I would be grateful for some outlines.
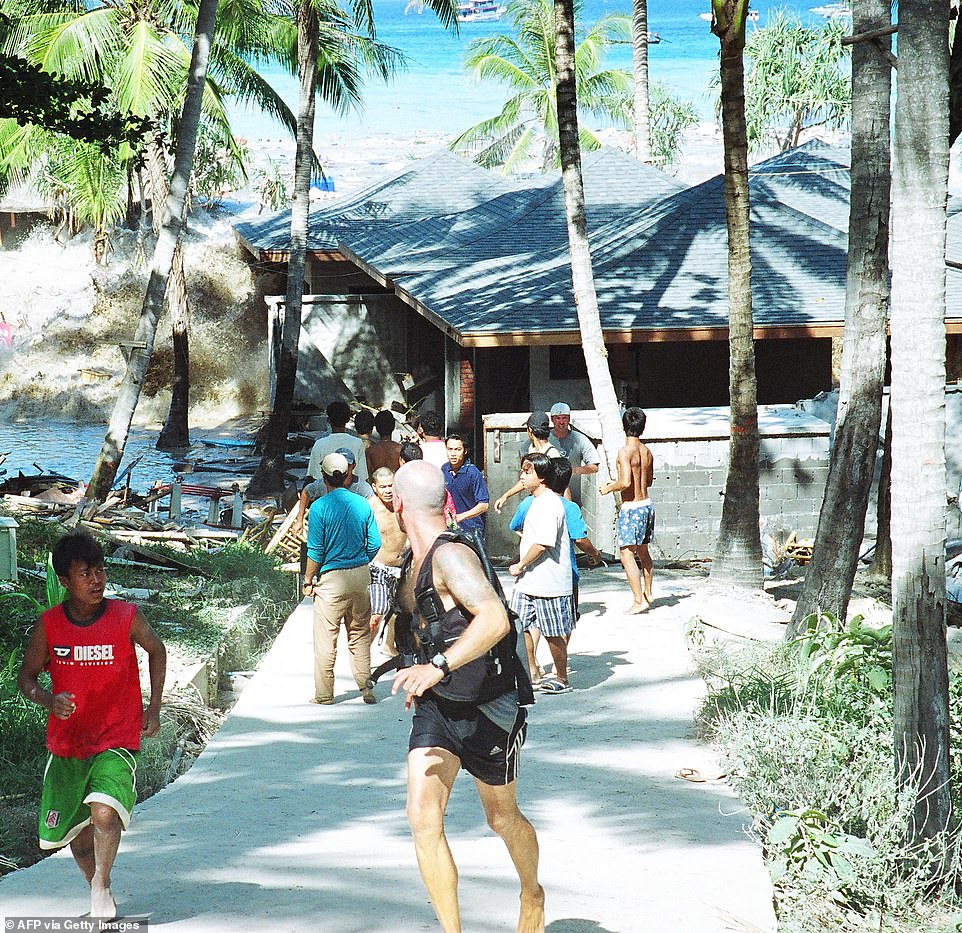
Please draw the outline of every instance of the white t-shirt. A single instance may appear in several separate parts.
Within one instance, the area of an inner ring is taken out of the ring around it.
[[[557,447],[549,443],[548,447],[544,450],[540,452],[534,445],[529,445],[522,456],[522,459],[525,454],[541,452],[550,459],[557,458],[563,456],[561,450]]]
[[[318,439],[312,447],[308,466],[307,474],[315,479],[321,479],[321,464],[325,456],[342,448],[350,449],[355,455],[355,474],[359,479],[366,480],[368,475],[364,443],[359,437],[345,433],[334,433]]]
[[[564,508],[558,495],[548,489],[535,496],[524,521],[520,547],[520,557],[524,558],[534,543],[547,548],[541,558],[527,568],[515,581],[515,589],[530,596],[551,597],[570,595],[573,591],[570,541],[567,529]]]
[[[422,450],[424,460],[435,465],[440,469],[445,464],[449,462],[448,460],[445,442],[441,440],[433,441],[425,441],[423,440],[419,442]]]

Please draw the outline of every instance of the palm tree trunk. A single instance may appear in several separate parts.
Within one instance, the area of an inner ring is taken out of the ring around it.
[[[167,292],[167,306],[171,314],[173,359],[171,383],[171,398],[167,418],[156,443],[157,449],[174,449],[190,446],[188,419],[189,411],[190,376],[189,351],[189,308],[182,246],[178,243],[174,256],[171,279]]]
[[[636,156],[640,161],[650,164],[652,160],[650,126],[649,74],[648,61],[649,44],[648,39],[647,0],[632,0],[632,11],[633,79],[634,83],[634,111]]]
[[[283,491],[287,438],[296,380],[301,321],[309,214],[309,198],[313,161],[313,141],[319,23],[311,0],[301,0],[298,15],[298,42],[299,102],[295,164],[294,199],[291,222],[291,235],[284,314],[281,330],[280,350],[270,416],[265,430],[264,451],[257,469],[248,486],[248,493],[254,496]]]
[[[556,86],[560,157],[562,169],[573,290],[592,397],[600,422],[603,443],[610,473],[615,476],[617,451],[624,444],[625,438],[603,338],[589,247],[578,129],[577,100],[575,80],[574,0],[554,0]]]
[[[912,793],[916,802],[906,833],[908,844],[917,844],[951,828],[948,686],[945,611],[945,534],[946,478],[944,443],[945,373],[945,254],[948,165],[948,50],[945,32],[946,6],[944,0],[917,0],[899,5],[899,58],[894,138],[891,337],[892,475],[893,612],[894,743],[899,787]]]
[[[838,412],[830,465],[813,552],[800,596],[785,638],[795,638],[804,619],[814,612],[827,612],[844,621],[856,571],[877,455],[886,351],[886,322],[889,294],[888,241],[890,193],[890,126],[891,68],[875,44],[861,41],[852,48],[852,99],[851,186],[846,311]],[[887,27],[891,22],[889,0],[857,0],[853,8],[853,31],[858,34]],[[890,37],[884,38],[884,49],[891,49]]]
[[[720,529],[710,578],[715,582],[761,588],[763,578],[759,523],[759,444],[751,285],[750,222],[743,58],[748,0],[712,0],[714,20],[711,26],[721,43],[720,67],[728,247],[729,340],[730,365],[730,431],[729,458]]]
[[[182,246],[178,243],[174,256],[166,297],[172,325],[173,365],[171,379],[171,398],[167,418],[156,443],[157,449],[174,449],[188,446],[190,442],[188,425],[190,380],[189,363],[189,304]],[[148,145],[148,163],[152,194],[154,204],[166,203],[169,192],[166,161],[159,137],[153,136]],[[160,234],[160,213],[154,211],[155,233]]]
[[[188,182],[192,169],[218,0],[201,0],[197,19],[187,92],[179,127],[172,178],[164,212],[164,221],[156,245],[142,313],[135,335],[136,345],[131,351],[126,372],[110,420],[107,434],[88,487],[88,497],[97,500],[106,499],[123,455],[130,427],[151,357],[158,321],[163,309],[166,290],[183,222],[183,211]]]

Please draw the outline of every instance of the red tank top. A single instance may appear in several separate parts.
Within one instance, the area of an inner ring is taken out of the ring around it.
[[[66,721],[51,715],[48,720],[47,749],[57,757],[88,758],[109,748],[140,749],[143,708],[136,651],[130,636],[131,625],[136,609],[135,605],[116,600],[107,600],[104,613],[90,625],[76,625],[67,618],[62,605],[46,611],[41,616],[46,635],[53,694],[65,692],[74,694],[75,711]]]

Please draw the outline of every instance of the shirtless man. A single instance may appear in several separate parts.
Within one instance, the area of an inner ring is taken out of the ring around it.
[[[501,644],[512,630],[504,606],[486,577],[477,555],[466,544],[442,542],[432,557],[433,584],[445,612],[460,611],[469,623],[461,635],[429,663],[414,664],[395,675],[392,693],[404,692],[406,708],[415,707],[408,753],[408,819],[411,824],[420,871],[443,933],[461,933],[458,887],[458,873],[444,831],[444,814],[457,775],[462,766],[472,774],[489,825],[504,841],[521,882],[520,910],[516,933],[544,933],[544,891],[538,880],[539,847],[535,830],[519,809],[516,796],[518,760],[526,729],[526,710],[519,705],[519,690],[511,689],[487,703],[450,702],[433,690],[454,672]],[[396,475],[395,506],[401,528],[409,535],[414,563],[399,592],[400,605],[409,612],[415,609],[413,588],[425,558],[447,526],[444,518],[445,484],[439,468],[417,459],[402,466]]]
[[[601,495],[620,491],[622,502],[617,521],[617,535],[620,557],[633,597],[633,603],[626,613],[639,614],[649,610],[652,598],[652,579],[653,563],[649,551],[655,524],[654,508],[649,497],[649,488],[653,481],[653,459],[650,450],[640,439],[646,425],[646,415],[639,407],[627,408],[623,416],[623,425],[627,436],[625,445],[619,449],[617,460],[617,479],[603,484],[599,489]],[[640,574],[636,557],[641,565]]]
[[[370,590],[372,615],[370,621],[372,636],[376,634],[383,616],[391,602],[401,571],[403,555],[408,543],[405,533],[401,530],[395,513],[393,491],[395,472],[385,467],[379,467],[372,476],[374,493],[368,500],[373,512],[381,537],[381,548],[370,564],[371,578]],[[385,635],[384,648],[392,656],[396,654],[392,620]]]

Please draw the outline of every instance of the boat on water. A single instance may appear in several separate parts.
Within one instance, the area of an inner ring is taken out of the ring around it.
[[[647,40],[648,44],[659,44],[662,40],[660,34],[656,32],[650,32],[650,30],[647,34]]]
[[[852,16],[852,11],[848,3],[840,2],[827,4],[810,9],[810,12],[823,16],[827,19],[842,18],[847,18]]]
[[[464,0],[457,6],[457,22],[476,22],[499,21],[506,11],[506,7],[500,4],[498,0]]]
[[[747,12],[746,17],[747,21],[752,22],[757,22],[759,19],[759,12],[750,8]],[[707,22],[711,22],[713,15],[711,12],[698,13],[699,18]]]

